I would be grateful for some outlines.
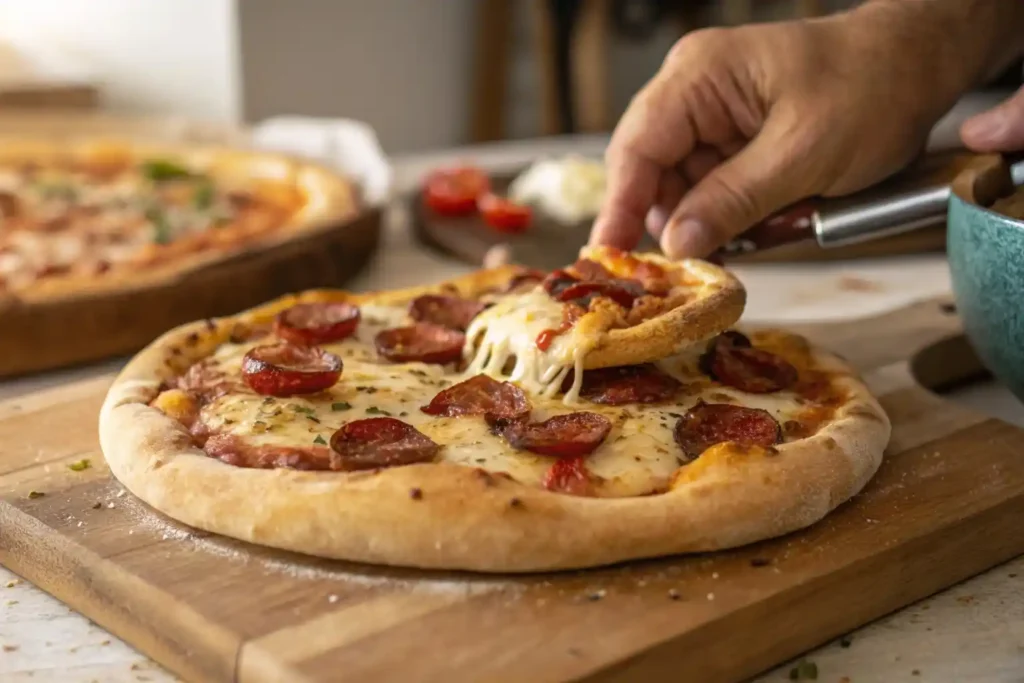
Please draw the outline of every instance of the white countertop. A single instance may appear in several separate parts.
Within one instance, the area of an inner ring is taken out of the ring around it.
[[[806,655],[818,665],[819,681],[859,683],[902,681],[1004,683],[1024,681],[1024,558],[1020,558],[857,631],[849,648],[832,643]],[[125,683],[133,681],[167,682],[177,680],[141,654],[44,593],[0,567],[0,681],[7,683]],[[944,256],[932,255],[841,263],[749,266],[733,269],[749,289],[747,320],[787,322],[852,318],[890,310],[910,302],[950,291]],[[441,279],[470,269],[415,245],[407,233],[405,216],[396,208],[374,265],[352,285],[354,289],[397,287]],[[991,383],[962,390],[952,397],[986,413],[1024,425],[1024,408],[998,385]],[[0,383],[0,399],[108,371],[117,367],[117,362]],[[551,149],[522,145],[498,146],[483,154],[458,153],[462,158],[475,157],[500,166]],[[396,165],[398,185],[407,187],[420,172],[443,158],[421,156]],[[789,664],[758,678],[759,683],[789,681]]]

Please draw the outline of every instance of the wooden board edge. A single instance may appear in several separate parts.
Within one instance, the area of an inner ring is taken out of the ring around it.
[[[174,619],[155,623],[146,617],[156,611],[155,603],[173,601],[172,597],[142,581],[107,558],[91,553],[57,533],[54,529],[0,499],[0,565],[19,575],[144,653],[186,680],[202,683],[223,683],[234,680],[238,654],[241,648],[241,638],[219,625],[208,621],[197,612],[180,604],[173,612]],[[44,571],[32,570],[44,566]]]

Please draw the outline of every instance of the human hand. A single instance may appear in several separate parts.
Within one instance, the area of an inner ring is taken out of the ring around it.
[[[927,3],[868,3],[863,10],[814,21],[791,22],[702,31],[683,37],[670,52],[658,74],[635,97],[615,130],[606,153],[609,189],[591,235],[591,244],[607,244],[627,249],[637,246],[646,225],[669,257],[705,256],[776,211],[805,197],[842,195],[862,189],[901,169],[922,149],[933,125],[980,73],[984,60],[949,56],[949,23],[940,26],[914,14],[926,11]],[[944,30],[947,49],[939,51]]]
[[[968,148],[980,153],[995,152],[1008,152],[1024,150],[1024,88],[1020,88],[1017,93],[996,107],[968,119],[961,127],[961,139]]]

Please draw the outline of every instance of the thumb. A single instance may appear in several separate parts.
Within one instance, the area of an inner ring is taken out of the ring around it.
[[[961,127],[961,139],[967,147],[977,152],[1006,152],[1024,149],[1024,88],[1020,88],[1017,93],[994,108],[970,118]]]
[[[705,257],[738,235],[782,208],[811,194],[811,179],[800,168],[808,156],[799,153],[792,134],[793,127],[769,123],[744,149],[715,168],[684,196],[667,223],[661,239],[661,248],[669,258]]]

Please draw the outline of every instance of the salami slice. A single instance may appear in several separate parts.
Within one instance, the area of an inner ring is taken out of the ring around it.
[[[627,309],[631,308],[635,300],[646,293],[640,283],[633,280],[616,279],[604,281],[585,281],[572,284],[563,289],[555,296],[559,301],[576,303],[587,308],[594,298],[599,296],[608,298]]]
[[[543,455],[564,458],[583,456],[591,453],[604,441],[611,429],[611,422],[603,416],[589,412],[575,412],[568,414],[555,416],[542,422],[528,422],[525,417],[506,420],[492,421],[492,430],[506,439],[510,445],[519,450],[524,450]]]
[[[294,344],[309,346],[338,341],[349,337],[356,331],[360,318],[360,311],[357,306],[344,302],[317,303],[297,304],[280,313],[274,321],[274,332],[281,338]]]
[[[375,347],[380,355],[393,362],[418,362],[443,365],[461,360],[465,337],[462,332],[430,323],[417,323],[410,326],[385,330],[375,336]]]
[[[331,469],[348,471],[399,466],[432,461],[440,449],[439,445],[410,425],[398,419],[389,417],[376,417],[349,422],[337,430],[330,439],[331,455]]]
[[[509,382],[500,382],[486,375],[480,374],[439,392],[428,405],[421,408],[422,412],[432,415],[450,417],[469,415],[487,415],[494,419],[505,419],[518,417],[530,413],[531,406],[524,392],[517,386]]]
[[[798,373],[795,367],[779,356],[752,346],[749,339],[741,333],[730,331],[717,336],[710,344],[707,351],[700,359],[700,368],[713,379],[727,385],[745,392],[759,394],[776,392],[791,387],[798,380]]]
[[[765,410],[749,408],[730,404],[711,404],[701,401],[678,420],[674,432],[676,442],[682,449],[687,458],[694,459],[713,445],[725,442],[731,442],[744,446],[757,446],[768,447],[780,442],[782,433],[779,423]]]
[[[587,468],[584,456],[564,458],[557,460],[546,473],[542,482],[545,489],[555,492],[564,493],[571,495],[584,496],[591,495],[593,479]]]
[[[341,376],[343,365],[340,358],[317,347],[298,346],[286,343],[256,346],[244,355],[242,363],[242,378],[252,390],[260,394],[282,397],[320,392],[334,385]]]
[[[681,390],[682,384],[676,379],[660,370],[652,364],[624,366],[584,371],[580,396],[591,402],[608,405],[623,405],[641,403],[656,403],[671,399]],[[572,385],[573,377],[571,372],[563,384],[563,392]]]
[[[423,295],[412,301],[409,307],[409,315],[414,321],[430,323],[460,331],[465,331],[471,321],[485,309],[488,305],[481,302],[455,296],[433,295]]]
[[[204,449],[208,455],[230,465],[249,468],[266,469],[282,468],[313,471],[330,469],[330,449],[325,446],[312,445],[305,447],[282,446],[271,444],[254,445],[246,443],[236,435],[218,434],[209,437],[205,442]]]

